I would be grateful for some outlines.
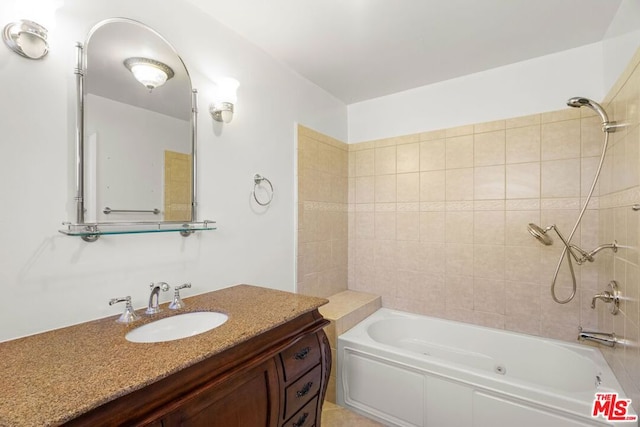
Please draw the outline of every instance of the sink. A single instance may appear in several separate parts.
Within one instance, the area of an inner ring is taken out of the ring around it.
[[[193,336],[203,333],[218,327],[225,323],[228,319],[228,315],[217,312],[190,312],[157,320],[139,327],[127,333],[125,337],[128,341],[138,343],[155,343],[175,340]]]

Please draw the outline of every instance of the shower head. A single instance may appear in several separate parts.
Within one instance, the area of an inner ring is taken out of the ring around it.
[[[552,245],[553,241],[546,233],[553,227],[546,228],[548,229],[543,229],[537,225],[533,223],[529,223],[527,228],[529,233],[537,239],[543,244],[547,246]]]
[[[598,103],[587,98],[579,97],[574,97],[567,100],[567,105],[571,107],[578,108],[585,106],[592,109],[599,114],[602,119],[603,125],[609,124],[609,119],[606,113],[602,107]]]

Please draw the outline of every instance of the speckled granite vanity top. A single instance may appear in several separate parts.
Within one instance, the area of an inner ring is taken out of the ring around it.
[[[185,299],[186,308],[177,312],[167,309],[151,317],[141,314],[145,310],[136,310],[143,318],[130,326],[116,323],[114,316],[10,341],[0,344],[0,426],[47,426],[60,424],[111,400],[147,385],[313,310],[328,302],[323,299],[246,285],[239,285]],[[189,311],[219,311],[227,314],[230,320],[214,330],[193,337],[167,342],[147,344],[131,343],[125,339],[125,334],[131,329],[154,320]]]

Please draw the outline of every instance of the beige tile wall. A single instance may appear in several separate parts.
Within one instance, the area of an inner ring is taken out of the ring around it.
[[[600,208],[600,241],[605,242],[616,240],[623,246],[615,255],[608,251],[603,254],[603,261],[600,265],[601,288],[610,280],[615,279],[620,287],[623,297],[619,315],[611,316],[604,304],[598,303],[599,329],[606,332],[615,332],[627,344],[605,354],[616,375],[631,398],[637,411],[640,411],[640,266],[638,254],[638,242],[640,231],[639,220],[640,212],[632,210],[631,206],[640,202],[640,126],[640,50],[608,97],[608,102],[604,105],[611,119],[627,126],[612,134],[605,163],[602,170]]]
[[[602,251],[594,263],[576,267],[578,293],[570,303],[561,305],[552,301],[549,288],[561,248],[559,243],[545,248],[525,231],[529,221],[544,226],[555,224],[568,235],[591,185],[604,141],[599,119],[589,109],[571,109],[351,145],[347,145],[302,127],[299,131],[299,214],[298,291],[328,297],[347,288],[383,295],[383,306],[575,342],[578,327],[615,332],[623,341],[623,345],[604,353],[635,407],[640,412],[640,257],[637,250],[640,237],[640,212],[630,209],[640,198],[640,51],[616,84],[604,104],[611,118],[627,126],[611,135],[611,141],[595,195],[572,242],[588,249],[615,240],[622,246],[618,253]],[[590,308],[591,298],[615,278],[624,293],[620,315],[612,316],[600,302],[596,311]],[[565,264],[558,279],[559,298],[569,296],[571,281]]]
[[[578,268],[579,291],[574,301],[561,306],[551,300],[549,288],[561,246],[544,247],[527,233],[527,223],[533,222],[544,226],[555,223],[568,235],[579,213],[581,197],[586,197],[599,154],[600,140],[591,134],[599,132],[598,119],[578,109],[566,109],[548,113],[349,145],[349,289],[381,294],[386,307],[567,340],[575,341],[578,325],[597,327],[597,313],[589,308],[590,299],[599,286],[597,266],[591,265]],[[573,241],[588,247],[597,245],[599,220],[597,192]],[[558,280],[561,297],[568,295],[571,278],[564,267]]]
[[[299,293],[323,297],[327,297],[347,289],[347,260],[348,248],[347,215],[348,146],[344,143],[302,126],[298,126],[298,245],[297,268],[297,289]]]

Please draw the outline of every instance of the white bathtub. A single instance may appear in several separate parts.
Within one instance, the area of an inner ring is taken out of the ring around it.
[[[395,311],[382,308],[338,338],[338,355],[337,396],[339,404],[391,426],[415,426],[438,427],[458,426],[481,427],[497,426],[538,427],[605,425],[637,426],[637,423],[608,423],[602,415],[591,417],[595,393],[618,392],[618,400],[626,397],[599,350],[587,346]],[[636,415],[630,407],[628,415]]]

